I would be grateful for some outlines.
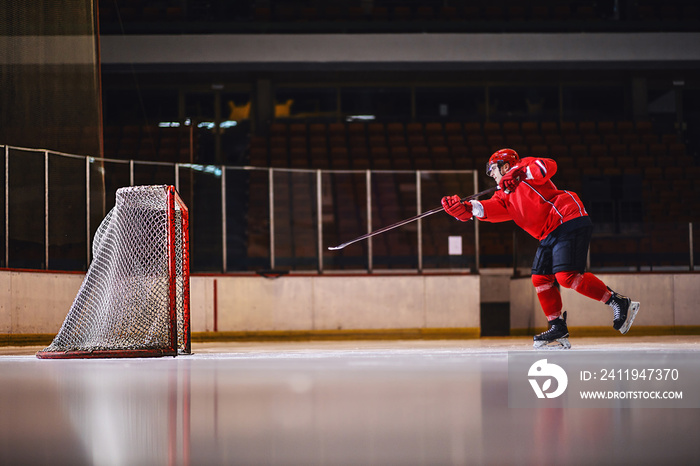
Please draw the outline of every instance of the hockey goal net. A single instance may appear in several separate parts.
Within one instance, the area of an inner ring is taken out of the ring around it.
[[[92,249],[93,258],[83,282],[59,332],[48,347],[37,353],[38,358],[141,357],[164,356],[190,353],[188,211],[173,186],[139,186],[117,189],[115,206],[104,219],[95,234]]]

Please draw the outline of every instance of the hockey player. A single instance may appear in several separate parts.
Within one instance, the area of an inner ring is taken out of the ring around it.
[[[485,221],[496,222],[513,221],[540,242],[532,267],[532,281],[543,310],[548,320],[549,330],[534,336],[534,347],[570,348],[568,328],[566,322],[566,312],[562,313],[562,300],[557,284],[574,290],[583,295],[609,305],[613,311],[613,327],[623,334],[627,333],[639,309],[639,303],[612,290],[593,274],[585,271],[586,261],[593,226],[577,193],[558,189],[551,180],[558,167],[553,159],[528,157],[521,159],[513,149],[501,149],[490,157],[486,166],[487,174],[495,180],[499,188],[489,200],[461,202],[458,195],[447,196],[442,199],[442,205],[447,213],[464,222],[475,217]]]

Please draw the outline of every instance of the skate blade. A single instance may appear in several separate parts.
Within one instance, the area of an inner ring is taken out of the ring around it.
[[[554,340],[548,341],[534,341],[533,346],[534,349],[547,350],[561,350],[570,349],[571,347],[568,337],[565,337]]]
[[[628,313],[627,319],[623,325],[619,330],[621,334],[626,334],[629,330],[638,312],[640,307],[640,303],[632,301],[629,308]]]

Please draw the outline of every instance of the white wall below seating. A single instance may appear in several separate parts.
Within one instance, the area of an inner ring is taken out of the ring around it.
[[[192,276],[191,281],[191,320],[193,332],[212,332],[215,327],[214,317],[216,308],[216,331],[233,332],[424,329],[479,329],[480,306],[479,277],[475,275],[318,276],[287,276],[271,279],[255,276],[228,275],[224,276]],[[27,334],[56,334],[63,322],[83,280],[83,274],[0,271],[0,334],[20,335]]]
[[[479,277],[474,275],[410,275],[406,276],[287,276],[271,279],[253,276],[192,277],[192,291],[193,331],[210,331],[214,329],[214,307],[216,302],[217,316],[216,330],[233,332],[250,331],[382,330],[399,329],[477,329],[480,325],[480,306]],[[213,293],[216,281],[216,297]]]
[[[84,277],[84,274],[5,271],[0,271],[0,334],[21,334],[57,333],[75,297]]]
[[[336,276],[332,275],[286,276],[274,279],[248,275],[192,276],[191,284],[192,332],[199,332],[250,332],[289,332],[418,329],[441,329],[476,330],[480,327],[481,277],[476,275],[448,275]],[[0,335],[57,334],[82,282],[84,275],[74,273],[0,271]],[[635,328],[650,327],[661,328],[700,327],[700,274],[694,273],[664,274],[599,274],[600,278],[612,288],[641,302],[641,310],[635,322]],[[529,277],[510,280],[511,331],[546,327],[546,322]],[[606,306],[564,288],[562,293],[565,310],[569,311],[570,327],[612,327],[611,310]]]

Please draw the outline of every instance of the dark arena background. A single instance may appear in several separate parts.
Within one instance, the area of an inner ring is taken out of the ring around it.
[[[199,464],[696,464],[700,458],[694,434],[700,419],[700,263],[700,8],[695,2],[673,0],[389,1],[1,0],[0,17],[0,277],[0,464],[194,465]],[[548,328],[530,275],[537,242],[513,223],[458,222],[442,211],[335,250],[340,245],[440,206],[443,195],[469,196],[495,186],[485,171],[490,154],[507,146],[525,157],[552,158],[556,163],[555,186],[578,193],[594,223],[586,268],[612,288],[642,304],[628,334],[613,330],[611,308],[562,288],[571,344],[568,351],[534,351],[532,336]],[[147,200],[123,249],[138,251],[139,262],[110,260],[112,225],[119,229],[119,187],[161,185],[180,202],[166,218],[184,228],[145,235],[139,224],[161,215]],[[111,299],[110,314],[95,313],[69,330],[95,346],[70,360],[41,360],[68,316],[95,302]],[[107,335],[151,344],[149,329],[158,327],[172,345],[166,358],[104,347]],[[160,292],[166,305],[120,307],[115,299],[146,302]],[[99,254],[104,273],[83,292]],[[164,257],[164,279],[155,257]]]

